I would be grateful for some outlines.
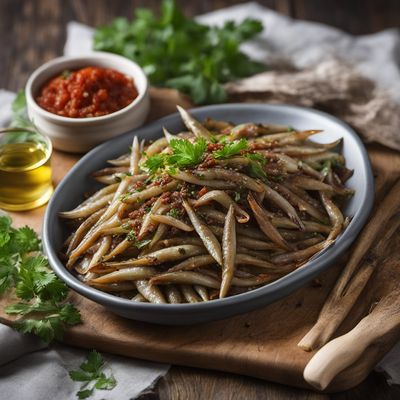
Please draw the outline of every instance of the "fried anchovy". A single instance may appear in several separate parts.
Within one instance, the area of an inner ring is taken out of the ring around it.
[[[261,229],[269,239],[280,247],[286,250],[290,250],[290,247],[286,241],[282,237],[277,229],[273,225],[270,220],[269,216],[261,206],[257,203],[252,194],[248,194],[248,202],[250,206]]]
[[[235,219],[234,215],[235,211],[233,205],[230,205],[226,218],[223,234],[222,241],[223,264],[222,267],[222,280],[220,290],[220,299],[226,296],[229,290],[231,284],[235,269],[236,247],[236,230]]]
[[[199,235],[208,251],[213,257],[219,265],[222,265],[222,253],[220,244],[217,239],[213,233],[203,222],[197,215],[187,201],[183,199],[183,205],[190,220],[192,224],[198,235]]]
[[[179,106],[177,106],[177,108],[186,127],[197,137],[202,137],[210,141],[212,137],[211,133],[198,121],[189,114],[186,110]]]

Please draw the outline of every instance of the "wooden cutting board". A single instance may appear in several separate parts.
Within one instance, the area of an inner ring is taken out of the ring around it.
[[[218,370],[247,375],[298,387],[309,387],[302,375],[305,366],[313,355],[298,348],[297,344],[314,323],[323,304],[346,260],[344,256],[317,280],[283,299],[260,310],[224,320],[193,326],[162,326],[127,320],[108,312],[105,308],[75,293],[71,293],[71,299],[81,311],[83,323],[68,330],[64,338],[64,342],[78,347],[95,348],[101,351],[160,362]],[[399,338],[392,337],[369,349],[356,363],[338,375],[329,387],[328,391],[347,390],[361,382]],[[368,150],[372,161],[378,184],[378,203],[400,174],[400,154],[377,146],[369,146]],[[381,272],[379,280],[373,278],[354,308],[337,333],[342,334],[354,327],[361,317],[367,313],[372,301],[383,295],[399,272],[389,270]],[[174,104],[190,105],[186,99],[179,97],[174,92],[157,90],[152,92],[154,118],[174,111]],[[52,159],[54,183],[58,183],[79,157],[55,151]],[[16,226],[28,224],[40,232],[44,207],[33,211],[11,214]],[[0,311],[0,322],[11,324],[10,317]],[[7,300],[2,299],[0,305],[1,311]],[[397,246],[391,251],[399,251]]]

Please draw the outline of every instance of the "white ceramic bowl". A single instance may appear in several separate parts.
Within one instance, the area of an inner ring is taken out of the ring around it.
[[[26,94],[28,115],[40,131],[51,139],[54,148],[65,151],[79,153],[85,152],[102,142],[138,127],[143,124],[148,114],[150,106],[150,100],[148,90],[148,80],[142,69],[135,63],[123,57],[113,54],[102,52],[92,52],[85,56],[67,57],[61,57],[51,60],[35,70],[28,80],[25,90]],[[35,98],[43,84],[63,71],[82,68],[88,66],[94,66],[114,69],[134,79],[134,83],[138,91],[138,97],[126,107],[113,113],[104,116],[84,118],[73,118],[60,116],[49,112],[42,108],[36,103]]]

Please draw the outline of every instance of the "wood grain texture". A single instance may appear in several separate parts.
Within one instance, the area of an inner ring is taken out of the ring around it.
[[[69,329],[65,337],[65,342],[77,346],[156,361],[219,370],[307,388],[302,376],[304,368],[314,353],[305,353],[296,346],[298,342],[314,323],[323,304],[345,262],[345,257],[319,278],[322,285],[308,285],[289,296],[260,310],[225,320],[196,326],[174,327],[160,327],[149,324],[126,320],[106,311],[101,306],[73,293],[71,299],[81,311],[84,324]],[[363,357],[337,376],[327,390],[336,391],[346,389],[364,380],[373,367],[399,338],[397,333],[380,345],[367,349]],[[397,270],[381,267],[378,279],[371,280],[352,312],[340,327],[336,335],[340,335],[351,329],[369,310],[372,304],[387,293],[398,274]],[[383,198],[393,182],[394,177],[400,177],[400,155],[374,146],[368,146],[381,190],[377,198]],[[218,387],[198,386],[197,381],[203,379],[204,374],[195,373],[191,388],[196,387],[203,396],[216,396],[211,398],[222,398],[226,380],[230,382],[229,391],[255,380],[232,375],[216,374],[214,380],[221,376],[222,381]],[[176,398],[186,398],[185,389],[168,376],[159,387],[160,393],[167,396],[170,390],[174,391]],[[66,170],[77,158],[56,153],[61,171],[63,162]],[[167,94],[170,100],[174,93],[159,92],[153,89],[152,94],[153,107],[159,109],[156,101]],[[23,221],[32,224],[41,219],[40,209]],[[10,317],[0,313],[0,320],[10,323]],[[259,398],[256,387],[251,390],[251,398]],[[391,252],[397,251],[398,242],[393,242]],[[309,392],[301,391],[298,395],[310,396]],[[204,393],[204,387],[213,392],[208,394]],[[176,369],[185,375],[188,370]],[[259,380],[257,385],[264,385]]]
[[[116,15],[124,15],[129,17],[136,6],[145,6],[157,9],[161,1],[156,0],[95,0],[0,0],[0,88],[15,90],[22,88],[32,70],[53,57],[61,55],[65,39],[65,25],[70,20],[76,20],[94,26],[110,22]],[[318,394],[305,390],[298,390],[281,385],[231,374],[200,370],[189,368],[173,367],[167,377],[160,382],[155,391],[142,397],[148,399],[258,399],[279,400],[288,399],[333,399],[337,400],[378,399],[400,399],[400,389],[389,388],[383,377],[375,373],[355,389],[331,396]],[[286,15],[332,25],[355,34],[364,34],[399,25],[400,3],[396,0],[325,0],[322,7],[320,0],[265,0],[259,2]],[[216,0],[190,1],[179,0],[180,4],[188,15],[194,15],[242,1]],[[38,211],[19,214],[20,225],[26,222]],[[57,167],[58,156],[52,158],[56,181],[58,172],[62,176],[64,169]],[[63,162],[61,154],[59,159]]]

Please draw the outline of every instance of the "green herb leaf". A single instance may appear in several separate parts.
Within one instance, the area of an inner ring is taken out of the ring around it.
[[[12,327],[22,333],[32,333],[38,336],[44,341],[48,343],[56,339],[62,339],[64,330],[66,325],[75,325],[81,320],[79,311],[71,304],[66,304],[60,305],[53,301],[43,301],[37,300],[33,303],[18,303],[7,306],[4,310],[9,314],[19,314],[25,317],[16,321]],[[32,317],[28,317],[31,313]]]
[[[260,154],[256,153],[249,153],[244,156],[250,160],[250,162],[247,168],[247,170],[250,176],[264,180],[268,178],[266,173],[265,172],[263,167],[266,163],[266,159]]]
[[[69,371],[69,376],[73,381],[84,382],[80,389],[76,394],[79,399],[83,399],[91,396],[95,389],[102,390],[111,390],[116,386],[117,382],[113,375],[107,376],[103,372],[105,365],[102,355],[93,349],[89,354],[86,361],[81,364],[79,370]]]
[[[147,159],[143,165],[142,168],[147,171],[151,174],[155,174],[158,170],[164,167],[165,163],[165,155],[161,154],[155,154]]]
[[[175,166],[184,168],[194,166],[200,163],[207,148],[207,141],[203,138],[198,138],[193,144],[189,140],[181,139],[172,139],[169,144],[172,150],[173,150],[173,154],[168,158],[168,163]]]
[[[50,269],[46,258],[40,251],[40,241],[36,233],[29,226],[16,229],[11,226],[11,219],[7,216],[0,216],[0,295],[14,286],[16,296],[23,301],[4,307],[7,313],[22,316],[12,325],[15,329],[23,333],[32,333],[38,336],[44,341],[49,342],[55,339],[61,339],[66,326],[80,323],[80,312],[71,304],[63,304],[68,292],[68,288]]]
[[[93,388],[91,389],[86,389],[78,391],[77,394],[78,399],[85,399],[89,397],[93,394],[94,389]]]
[[[227,142],[222,149],[213,152],[213,154],[214,158],[219,159],[226,159],[238,154],[242,151],[248,149],[248,143],[246,139],[239,139],[241,140],[231,142]]]
[[[176,208],[172,208],[167,214],[167,215],[172,217],[176,219],[179,219],[180,215],[179,209],[178,211]]]
[[[95,385],[95,388],[101,390],[109,390],[113,389],[116,385],[117,384],[116,380],[113,375],[109,377],[101,376],[97,381]]]
[[[148,244],[152,241],[148,239],[142,240],[138,240],[136,234],[132,229],[127,235],[126,238],[128,241],[132,242],[132,245],[139,249],[140,249],[148,245]]]
[[[203,25],[184,15],[174,0],[164,0],[161,6],[161,12],[158,18],[150,9],[136,9],[135,16],[132,22],[124,18],[117,18],[110,25],[97,28],[94,37],[94,49],[116,53],[135,61],[142,67],[153,85],[172,87],[189,95],[196,104],[225,102],[227,96],[223,84],[229,81],[248,76],[266,69],[264,65],[253,61],[240,50],[240,45],[244,42],[253,38],[263,30],[262,22],[252,19],[246,19],[239,23],[229,21],[220,27]]]

